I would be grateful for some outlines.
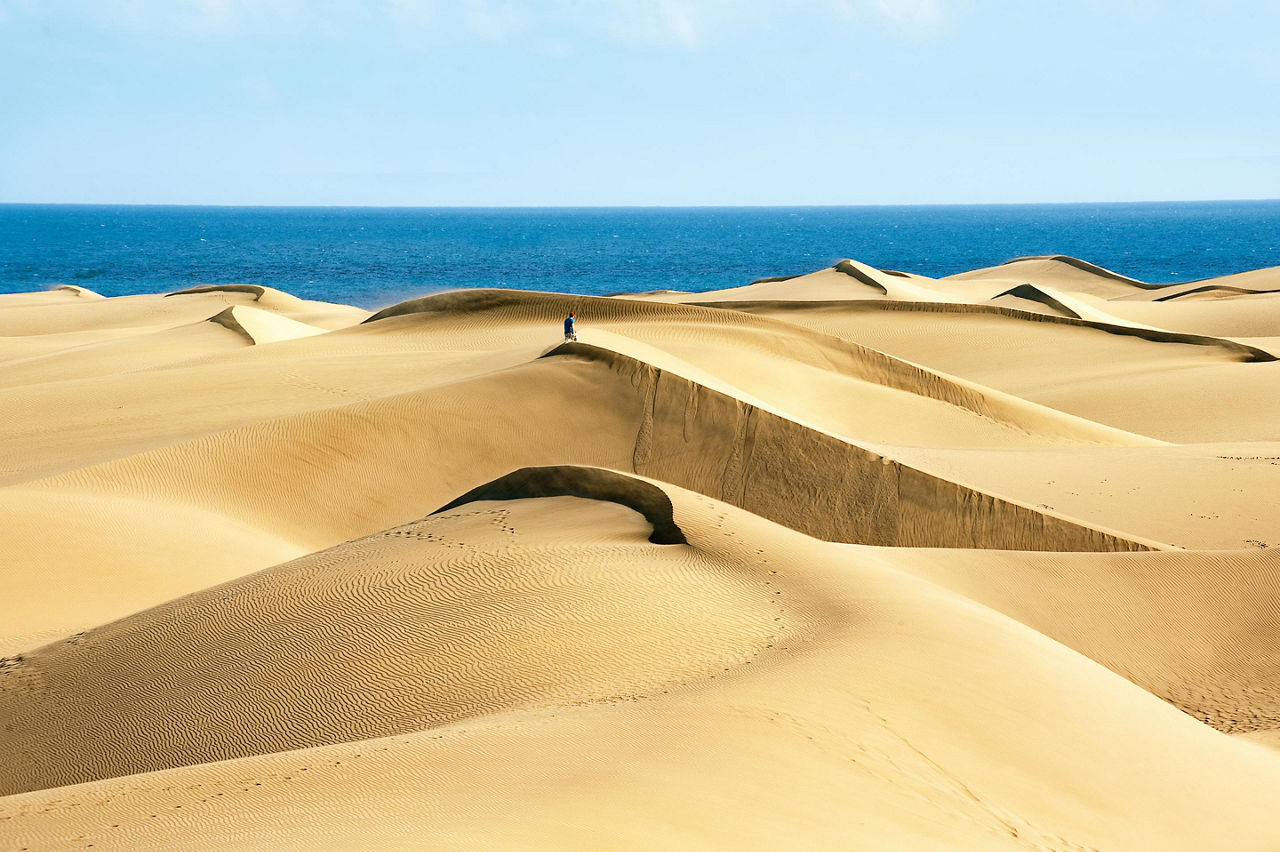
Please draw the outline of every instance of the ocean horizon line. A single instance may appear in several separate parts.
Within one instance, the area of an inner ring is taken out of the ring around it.
[[[353,209],[466,211],[525,210],[535,211],[608,210],[776,210],[780,209],[849,210],[885,209],[958,208],[1065,207],[1205,204],[1280,203],[1280,197],[1257,197],[1253,198],[1174,199],[1166,200],[1036,201],[990,202],[906,202],[851,204],[819,203],[679,204],[585,204],[437,205],[354,203],[213,203],[191,202],[66,202],[0,201],[0,207],[133,208],[227,209],[325,209],[348,210]]]

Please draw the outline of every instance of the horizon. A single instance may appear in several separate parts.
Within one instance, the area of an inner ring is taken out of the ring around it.
[[[564,204],[522,205],[443,205],[344,203],[339,202],[306,204],[282,203],[227,203],[137,202],[16,202],[0,201],[0,207],[105,207],[249,209],[372,209],[405,210],[700,210],[801,209],[860,209],[945,208],[1128,206],[1152,205],[1280,203],[1280,197],[1150,200],[987,202],[943,202],[864,204],[791,204],[787,203],[731,204],[608,204],[586,205]]]
[[[1068,9],[1008,8],[962,0],[695,0],[509,3],[481,0],[452,4],[399,0],[378,3],[206,0],[35,3],[0,0],[0,200],[6,203],[310,207],[821,207],[1129,203],[1280,198],[1280,115],[1265,108],[1280,82],[1270,34],[1280,28],[1280,9],[1239,2],[1083,2]]]

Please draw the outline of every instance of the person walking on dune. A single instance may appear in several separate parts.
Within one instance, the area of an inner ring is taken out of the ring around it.
[[[575,313],[571,312],[564,321],[564,338],[566,342],[578,340],[575,327],[575,321],[576,317]]]

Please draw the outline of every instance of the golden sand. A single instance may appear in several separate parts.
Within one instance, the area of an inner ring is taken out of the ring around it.
[[[610,298],[502,291],[447,292],[372,313],[245,285],[106,299],[80,287],[0,297],[0,849],[776,848],[1280,849],[1280,551],[1280,268],[1159,288],[1071,258],[1043,256],[936,280],[846,261],[818,273],[710,293],[659,292]],[[580,341],[561,343],[560,319],[577,312]]]

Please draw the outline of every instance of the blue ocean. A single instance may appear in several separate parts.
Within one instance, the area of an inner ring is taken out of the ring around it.
[[[709,208],[337,208],[30,205],[0,205],[0,292],[33,291],[69,282],[109,295],[167,291],[205,283],[250,283],[272,286],[304,297],[376,308],[428,292],[465,287],[536,289],[593,294],[664,289],[702,291],[742,285],[762,277],[807,273],[848,256],[881,268],[943,276],[1027,255],[1069,254],[1149,282],[1170,283],[1280,265],[1280,201],[958,206]]]

